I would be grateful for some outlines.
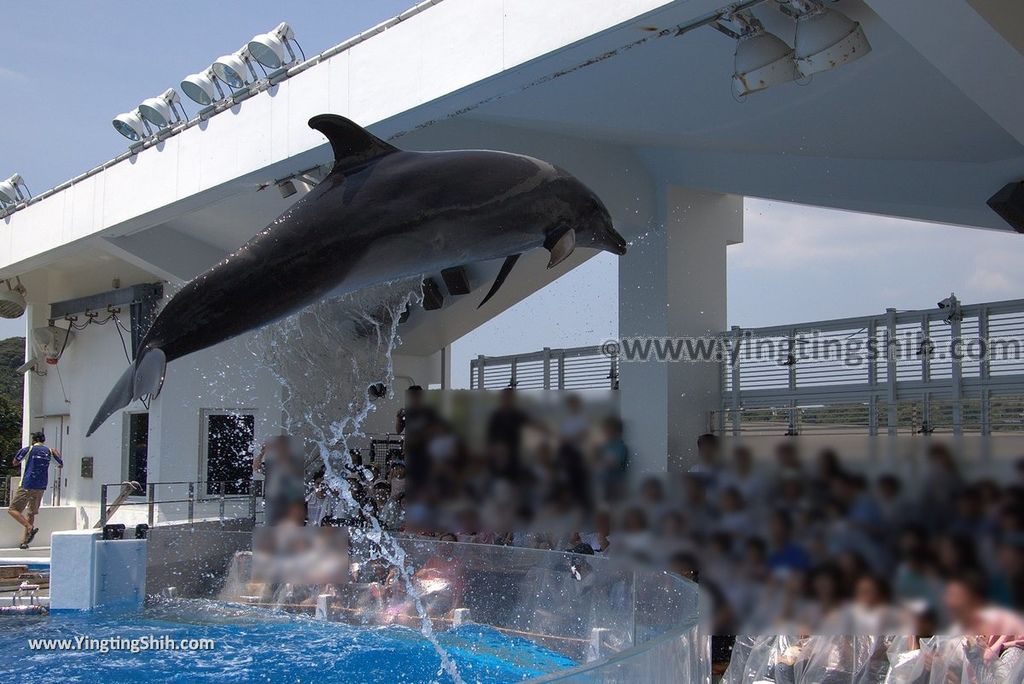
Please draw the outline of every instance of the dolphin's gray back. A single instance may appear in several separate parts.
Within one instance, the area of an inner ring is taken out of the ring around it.
[[[273,322],[331,294],[344,294],[367,286],[463,264],[511,256],[545,244],[549,227],[576,222],[597,207],[606,219],[607,212],[597,199],[570,175],[544,162],[520,155],[487,151],[403,152],[342,117],[325,115],[312,118],[310,125],[326,135],[336,156],[333,169],[325,180],[234,253],[184,286],[164,307],[136,351],[136,359],[103,404],[89,429],[89,435],[108,417],[142,393],[152,398],[160,392],[166,363]]]
[[[501,257],[523,248],[524,228],[558,209],[541,203],[525,211],[510,211],[510,206],[544,183],[542,163],[526,157],[483,151],[437,152],[397,152],[354,168],[336,169],[314,190],[229,257],[187,284],[162,310],[142,345],[164,349],[168,362],[279,319],[327,295],[339,295],[382,282],[429,272],[441,267]],[[495,155],[500,155],[500,172],[495,171]],[[510,223],[510,214],[521,220]]]

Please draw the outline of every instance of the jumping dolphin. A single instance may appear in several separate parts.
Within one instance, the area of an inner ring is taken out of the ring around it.
[[[479,150],[424,152],[402,151],[339,115],[316,115],[308,125],[328,137],[336,161],[327,178],[231,255],[185,285],[164,307],[137,348],[134,360],[100,407],[86,434],[91,435],[109,416],[135,399],[156,397],[162,387],[167,363],[287,316],[316,301],[374,285],[465,264],[505,257],[506,261],[481,306],[499,289],[522,252],[544,246],[550,253],[549,269],[568,257],[577,245],[623,255],[627,242],[613,229],[609,214],[600,199],[572,175],[547,162],[519,154]]]

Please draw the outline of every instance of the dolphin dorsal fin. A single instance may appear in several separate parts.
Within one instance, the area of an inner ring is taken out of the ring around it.
[[[334,169],[344,169],[357,166],[379,157],[398,151],[395,147],[373,135],[365,129],[345,117],[331,114],[323,114],[312,117],[308,123],[311,128],[320,132],[328,138],[333,150],[335,161]]]

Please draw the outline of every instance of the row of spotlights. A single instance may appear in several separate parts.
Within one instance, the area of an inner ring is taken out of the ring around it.
[[[13,205],[32,197],[20,174],[16,173],[6,179],[0,182],[0,206]]]
[[[118,115],[112,120],[112,124],[116,131],[133,142],[137,142],[151,135],[154,129],[159,130],[167,128],[173,124],[182,121],[182,116],[179,112],[180,104],[180,98],[174,89],[167,89],[160,96],[145,99],[135,110]]]
[[[285,22],[281,22],[273,31],[255,36],[242,48],[234,53],[220,57],[206,70],[186,77],[180,82],[180,89],[189,99],[206,108],[227,96],[220,83],[226,84],[230,92],[241,90],[258,80],[253,60],[266,69],[276,70],[281,69],[297,61],[292,45],[295,41],[294,30]],[[181,110],[180,99],[175,89],[169,89],[158,97],[146,99],[136,110],[115,116],[112,123],[116,131],[134,143],[152,135],[153,129],[161,130],[181,120],[175,105]]]
[[[797,21],[793,48],[775,34],[767,32],[759,21],[748,13],[735,14],[732,18],[743,27],[743,32],[739,35],[735,53],[734,92],[741,96],[837,67],[856,60],[870,52],[871,47],[861,25],[840,12],[826,7],[818,0],[790,0],[790,13]]]

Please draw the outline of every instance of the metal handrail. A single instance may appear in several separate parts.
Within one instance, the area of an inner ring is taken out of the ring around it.
[[[923,435],[942,427],[958,435],[969,429],[985,436],[996,430],[1024,430],[1024,411],[1020,423],[1010,409],[1017,398],[1024,402],[1024,299],[960,305],[961,318],[949,320],[950,308],[901,311],[889,309],[883,314],[744,329],[739,327],[715,335],[729,351],[740,350],[735,364],[730,359],[720,364],[721,405],[708,416],[712,430],[740,435],[750,425],[762,430],[768,422],[745,417],[770,408],[784,415],[788,434],[797,434],[803,422],[814,426],[813,413],[859,405],[865,407],[864,427],[871,436],[882,430],[893,436],[906,429]],[[602,364],[607,362],[609,387],[618,388],[618,357],[607,357],[602,347],[588,346],[491,357],[481,355],[470,361],[470,389],[583,389],[602,384]],[[980,358],[932,353],[930,347],[947,347],[953,342],[999,341],[1006,346],[989,348]],[[845,364],[855,343],[866,352],[858,365]],[[806,344],[819,344],[816,355],[808,354]],[[890,340],[911,350],[891,348]],[[757,353],[760,343],[772,354]],[[869,341],[878,353],[867,354]],[[915,355],[918,344],[927,351]],[[574,365],[565,360],[583,360]]]
[[[584,346],[564,349],[547,348],[536,352],[501,356],[479,356],[470,362],[470,389],[498,389],[502,387],[551,390],[618,389],[619,377],[619,362],[616,354],[610,355],[600,346]],[[501,380],[497,383],[487,381],[496,376]]]
[[[63,478],[63,465],[58,465],[56,474],[51,491],[51,506],[57,507],[61,505]]]
[[[821,430],[825,417],[839,420],[831,424],[832,429],[857,429],[841,423],[855,413],[870,436],[885,430],[891,437],[908,430],[916,434],[930,434],[938,429],[949,429],[955,436],[970,430],[986,436],[994,430],[1019,429],[1019,424],[992,415],[1004,412],[1009,403],[1024,396],[1024,299],[995,302],[959,306],[961,317],[950,317],[950,308],[903,311],[891,309],[880,315],[746,329],[734,327],[728,334],[730,349],[738,350],[737,364],[723,364],[721,377],[723,401],[711,422],[719,430],[737,435],[749,430],[764,430],[773,423],[756,417],[768,410],[788,424],[787,434],[796,434],[802,429]],[[750,352],[763,340],[774,341],[776,350],[787,343],[798,352],[784,363]],[[978,353],[970,355],[948,353],[953,341]],[[815,344],[816,356],[800,351],[800,344]],[[853,348],[863,349],[863,357],[850,353]],[[965,408],[977,413],[965,418]],[[872,343],[876,353],[867,353]]]
[[[227,494],[228,485],[237,484],[238,480],[224,481],[184,481],[150,482],[145,485],[145,500],[131,500],[128,495],[119,496],[115,506],[108,506],[110,488],[114,487],[124,492],[125,482],[101,484],[100,497],[100,519],[97,527],[101,528],[108,524],[110,518],[121,508],[127,506],[147,506],[147,518],[149,527],[155,526],[156,506],[167,504],[187,504],[187,522],[193,525],[195,520],[196,491],[203,491],[201,486],[215,485],[217,493],[210,500],[215,497],[218,502],[218,521],[223,525],[226,520],[226,504],[228,500],[236,501],[249,500],[247,517],[255,522],[257,508],[256,501],[263,497],[262,480],[249,480],[249,493]],[[184,498],[173,498],[161,499],[157,497],[157,486],[187,486],[187,493]]]

